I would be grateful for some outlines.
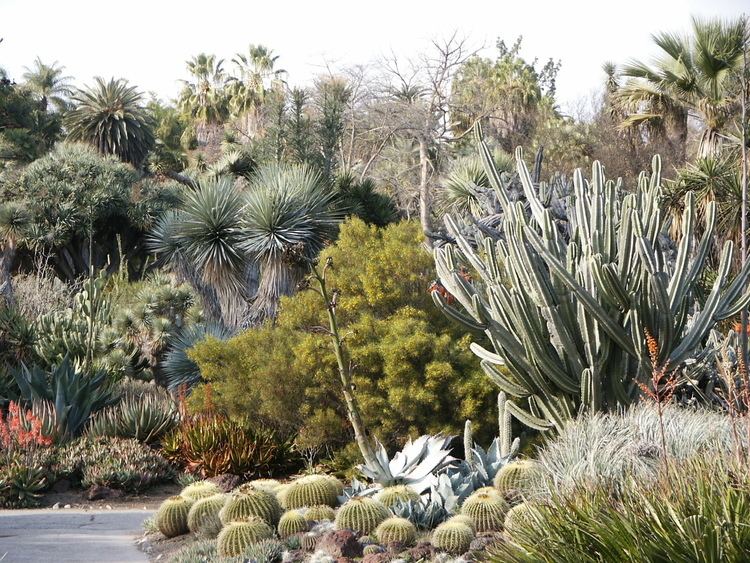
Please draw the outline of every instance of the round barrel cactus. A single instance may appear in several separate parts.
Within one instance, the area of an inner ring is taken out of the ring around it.
[[[467,525],[461,522],[453,521],[455,522],[445,522],[441,524],[433,531],[431,541],[432,545],[437,549],[453,555],[460,555],[468,551],[474,536],[472,529]]]
[[[385,549],[379,545],[375,544],[368,544],[363,549],[363,555],[379,554],[385,552]]]
[[[222,523],[226,524],[233,521],[240,521],[251,516],[262,518],[270,525],[275,527],[279,520],[282,510],[274,494],[248,483],[230,493],[226,502],[219,515]]]
[[[473,520],[476,532],[498,531],[502,530],[505,517],[509,507],[504,498],[500,495],[498,491],[490,487],[486,487],[476,491],[465,500],[461,508],[461,514],[468,516]]]
[[[241,555],[251,545],[266,539],[272,538],[274,534],[273,529],[263,519],[252,516],[243,521],[237,521],[231,522],[224,527],[219,534],[217,540],[217,551],[220,556],[225,557],[233,557]]]
[[[467,525],[471,528],[473,533],[476,533],[476,528],[474,522],[472,518],[464,514],[459,514],[454,516],[453,516],[446,521],[449,522],[459,522]]]
[[[525,493],[537,482],[542,478],[542,471],[540,465],[536,462],[532,460],[518,460],[507,464],[500,469],[496,475],[493,482],[495,488],[504,495],[509,496],[513,496]]]
[[[339,479],[334,476],[330,475],[324,475],[324,476],[332,487],[336,492],[337,496],[340,496],[344,494],[344,485]]]
[[[278,524],[278,531],[281,538],[285,538],[292,535],[309,531],[310,524],[306,518],[296,510],[292,510],[284,513],[281,517]]]
[[[406,547],[410,547],[415,543],[417,535],[417,531],[413,523],[404,518],[398,517],[390,517],[379,524],[375,531],[375,535],[379,543],[383,545],[387,545],[396,542]]]
[[[338,504],[338,492],[328,477],[323,475],[311,475],[299,479],[293,482],[284,492],[284,507],[287,509],[293,509],[321,505],[326,505],[334,507]]]
[[[192,533],[206,537],[212,538],[217,536],[222,527],[222,523],[219,517],[219,514],[227,499],[226,495],[222,494],[217,494],[209,497],[200,499],[195,501],[189,510],[187,523],[189,529]]]
[[[419,493],[410,487],[403,485],[394,485],[396,486],[385,487],[373,497],[388,507],[394,506],[400,502],[419,501],[420,497]]]
[[[304,512],[304,516],[309,522],[332,521],[335,519],[335,512],[332,507],[325,505],[318,505],[310,507]]]
[[[335,523],[337,529],[349,529],[360,534],[366,535],[375,531],[379,524],[392,515],[387,507],[378,501],[365,497],[355,497],[350,500],[340,508],[336,516]]]
[[[519,527],[523,526],[526,520],[526,517],[530,510],[530,505],[526,501],[511,508],[506,514],[504,522],[504,528],[505,532],[512,535],[514,531],[519,529]]]
[[[255,488],[266,490],[272,493],[276,493],[277,489],[282,485],[278,480],[272,479],[257,479],[250,482]]]
[[[160,532],[165,536],[169,538],[185,534],[189,532],[188,523],[188,515],[192,502],[191,500],[178,495],[168,498],[160,505],[155,516],[155,523]]]
[[[193,500],[197,500],[202,498],[206,498],[224,492],[217,485],[209,481],[197,481],[187,486],[181,491],[180,496]]]

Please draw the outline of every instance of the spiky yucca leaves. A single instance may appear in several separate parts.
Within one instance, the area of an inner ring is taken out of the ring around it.
[[[338,224],[343,220],[343,213],[336,208],[334,192],[328,188],[320,174],[304,166],[290,166],[266,165],[258,170],[247,192],[244,231],[246,237],[245,248],[260,264],[261,276],[257,293],[251,309],[251,318],[258,320],[275,316],[278,301],[281,296],[290,295],[309,268],[308,261],[316,256],[326,243],[334,238]]]
[[[499,531],[502,530],[503,523],[509,506],[500,494],[493,488],[487,487],[478,490],[465,500],[461,508],[461,514],[468,516],[473,520],[477,532]]]
[[[160,532],[165,536],[169,538],[188,533],[188,516],[192,501],[180,496],[174,496],[165,500],[160,506],[155,516],[155,523]]]
[[[339,509],[336,517],[335,524],[337,529],[348,529],[364,535],[373,533],[379,524],[385,520],[391,515],[387,507],[381,503],[368,497],[356,497],[351,499]]]
[[[274,532],[267,522],[260,518],[252,516],[243,521],[229,522],[221,531],[217,539],[217,550],[220,556],[225,557],[232,557],[240,555],[251,545],[273,537]]]
[[[419,501],[420,495],[413,488],[403,485],[397,485],[389,487],[385,487],[374,496],[374,499],[379,501],[389,508],[394,505],[400,502]]]
[[[446,212],[454,212],[463,215],[473,215],[478,217],[483,214],[485,205],[492,197],[492,186],[480,158],[473,156],[459,160],[443,183],[441,192],[442,206]],[[512,156],[497,149],[492,155],[499,174],[511,174],[515,168]]]
[[[308,521],[298,510],[291,510],[284,513],[281,517],[278,524],[278,531],[281,538],[285,538],[292,535],[309,531],[310,526]]]
[[[211,481],[197,481],[192,483],[186,487],[180,492],[180,496],[190,499],[194,501],[200,499],[217,495],[222,493],[221,488]]]
[[[218,514],[226,502],[226,495],[222,494],[216,494],[211,496],[197,499],[191,507],[188,514],[188,527],[191,532],[198,535],[212,538],[217,536],[223,526]]]
[[[387,545],[396,542],[405,547],[411,546],[415,543],[417,535],[416,527],[408,519],[397,517],[390,517],[379,524],[375,531],[375,535],[381,545]]]
[[[299,479],[293,482],[284,492],[284,507],[288,509],[293,509],[319,505],[326,505],[334,507],[338,504],[338,490],[326,476],[320,475],[311,475]]]
[[[461,522],[454,521],[441,523],[433,532],[431,538],[431,542],[434,547],[440,551],[444,551],[452,555],[460,555],[468,551],[474,536],[473,530],[467,525]]]
[[[266,490],[254,487],[251,483],[246,483],[230,494],[220,513],[221,521],[226,524],[230,522],[242,520],[250,516],[261,518],[272,526],[276,526],[282,513],[281,507],[274,495]]]
[[[229,338],[232,334],[230,329],[219,323],[213,322],[201,322],[189,326],[178,332],[170,341],[170,346],[166,352],[161,366],[165,385],[172,391],[182,388],[189,389],[201,381],[200,371],[197,365],[188,355],[188,350],[198,342],[210,337],[222,340]]]
[[[74,93],[71,98],[75,105],[74,109],[65,114],[65,122],[70,140],[83,141],[95,146],[100,153],[115,156],[137,167],[143,162],[154,143],[153,124],[148,112],[142,104],[142,94],[124,79],[111,79],[107,83],[100,77],[96,77],[94,85]]]
[[[332,507],[325,505],[315,505],[307,508],[304,512],[304,518],[310,522],[331,521],[335,520],[335,511]]]

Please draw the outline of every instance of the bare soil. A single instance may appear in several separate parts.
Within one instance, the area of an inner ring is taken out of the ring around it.
[[[131,495],[127,494],[117,495],[102,499],[92,501],[87,499],[87,490],[71,489],[65,492],[56,492],[52,491],[45,493],[42,499],[40,508],[51,508],[58,503],[61,509],[67,505],[71,508],[95,510],[108,509],[156,509],[164,499],[179,493],[182,487],[177,484],[172,483],[153,487],[143,494]]]

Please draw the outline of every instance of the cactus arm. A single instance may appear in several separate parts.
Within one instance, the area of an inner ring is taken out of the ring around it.
[[[507,377],[498,370],[489,362],[482,360],[480,365],[490,379],[504,391],[515,397],[524,398],[530,395],[531,393],[528,388],[517,384],[508,380]]]
[[[536,417],[528,412],[519,407],[513,401],[508,401],[506,407],[511,414],[513,416],[523,424],[533,429],[540,431],[545,431],[554,427],[549,421]]]

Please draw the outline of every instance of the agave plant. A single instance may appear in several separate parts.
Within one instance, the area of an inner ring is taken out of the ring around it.
[[[123,161],[138,166],[143,163],[154,142],[153,126],[149,113],[142,104],[143,96],[136,88],[123,79],[105,81],[100,77],[96,77],[94,86],[76,92],[71,97],[77,106],[65,115],[65,121],[70,139],[83,141],[95,146],[100,153],[115,155]]]
[[[433,483],[428,491],[421,495],[419,500],[401,501],[390,507],[392,514],[409,519],[418,529],[431,530],[444,521],[455,512],[462,498],[455,494],[453,486],[448,476],[444,474],[437,477],[436,483]]]

